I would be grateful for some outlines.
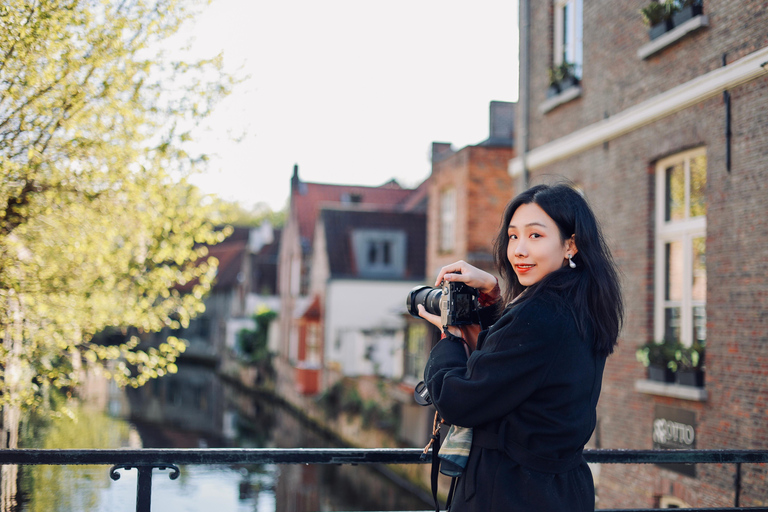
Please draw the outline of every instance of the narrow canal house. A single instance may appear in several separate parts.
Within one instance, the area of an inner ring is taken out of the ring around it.
[[[607,364],[593,447],[615,449],[688,448],[711,449],[768,449],[768,222],[768,10],[763,0],[688,2],[674,20],[650,28],[644,25],[640,12],[650,1],[552,0],[544,2],[520,1],[520,91],[517,157],[510,162],[510,172],[520,186],[549,181],[553,175],[566,177],[584,192],[595,208],[622,272],[627,315],[619,347]],[[767,467],[744,464],[739,475],[733,465],[662,467],[647,465],[605,465],[598,469],[598,507],[698,507],[755,506],[768,504]],[[635,354],[643,344],[664,341],[706,344],[705,381],[692,384],[651,381]]]
[[[277,260],[281,230],[272,227],[267,220],[258,227],[234,227],[232,234],[220,243],[208,247],[208,254],[219,260],[216,278],[210,293],[205,299],[205,310],[192,320],[188,328],[180,330],[177,335],[187,340],[188,345],[183,357],[218,365],[223,356],[238,353],[237,336],[241,329],[255,329],[253,315],[261,307],[277,311],[279,307],[277,288]]]
[[[515,155],[514,134],[516,103],[491,100],[489,107],[489,137],[477,144],[455,149],[448,142],[432,142],[431,171],[428,181],[426,283],[431,286],[435,277],[443,266],[461,259],[495,274],[492,247],[504,209],[515,193],[512,179],[507,171],[508,162]],[[440,332],[422,320],[407,316],[404,352],[403,387],[410,391],[423,377],[424,369],[429,352],[440,337]],[[426,442],[430,429],[433,409],[414,406],[411,393],[403,394],[401,437],[414,445]]]
[[[402,318],[392,312],[398,304],[403,304],[407,291],[424,280],[424,188],[406,189],[393,180],[377,187],[301,182],[296,165],[292,178],[289,214],[283,231],[279,260],[279,286],[281,305],[279,321],[279,349],[275,362],[278,376],[277,393],[295,404],[302,404],[302,396],[312,396],[327,388],[339,375],[360,376],[388,367],[389,376],[398,376],[394,361],[398,354],[383,355],[396,344],[397,330],[402,331]]]
[[[440,266],[461,259],[492,271],[491,247],[503,209],[513,193],[512,180],[507,172],[508,159],[512,159],[515,103],[492,101],[489,107],[489,137],[481,142],[454,151],[450,143],[432,143],[432,174],[420,187],[411,191],[393,189],[392,183],[376,188],[306,183],[299,181],[297,168],[292,181],[291,210],[281,245],[280,274],[281,306],[280,394],[287,396],[310,395],[324,390],[340,376],[360,376],[358,385],[365,386],[366,377],[383,377],[400,384],[388,393],[398,401],[400,416],[397,440],[413,446],[425,443],[429,435],[430,411],[413,403],[412,388],[422,379],[425,360],[437,336],[424,322],[405,314],[405,296],[414,285],[430,283]]]

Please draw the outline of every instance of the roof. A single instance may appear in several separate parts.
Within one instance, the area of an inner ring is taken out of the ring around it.
[[[411,194],[402,204],[402,211],[407,212],[426,212],[428,204],[429,182],[429,178],[427,178],[415,189],[411,190]]]
[[[325,227],[326,245],[329,249],[328,255],[330,278],[359,278],[352,242],[352,234],[355,230],[368,229],[378,229],[390,231],[403,231],[406,236],[405,266],[403,280],[423,280],[425,275],[426,249],[426,214],[422,212],[383,211],[371,211],[340,209],[322,209],[321,219]]]
[[[238,283],[238,275],[241,273],[243,265],[243,257],[247,252],[247,241],[236,240],[231,242],[227,238],[225,241],[208,247],[209,255],[216,257],[219,263],[214,288],[235,287]],[[244,277],[240,275],[240,280]]]
[[[311,243],[316,223],[320,209],[325,206],[347,204],[374,207],[378,210],[394,210],[401,209],[414,192],[414,189],[404,189],[396,181],[392,180],[379,187],[327,184],[300,182],[292,192],[291,202],[296,214],[299,225],[299,233],[302,240]]]

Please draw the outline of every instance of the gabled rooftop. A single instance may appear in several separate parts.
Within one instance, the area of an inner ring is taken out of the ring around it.
[[[321,208],[330,206],[339,207],[355,207],[363,209],[374,209],[378,211],[400,211],[419,207],[419,198],[425,194],[425,190],[420,187],[416,189],[408,189],[401,187],[399,183],[393,179],[379,186],[345,185],[303,182],[298,178],[298,166],[294,166],[294,172],[291,181],[291,206],[295,211],[299,226],[299,232],[302,242],[308,248],[312,241],[315,225]],[[412,202],[417,192],[416,203]]]

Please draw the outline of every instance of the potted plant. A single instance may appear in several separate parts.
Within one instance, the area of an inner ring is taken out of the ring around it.
[[[679,346],[675,352],[675,359],[676,367],[675,376],[678,384],[697,387],[703,387],[704,383],[704,373],[703,369],[704,359],[704,346],[698,342],[694,342],[690,347]]]
[[[703,7],[702,0],[679,0],[675,11],[672,15],[672,22],[674,26],[678,26],[690,19],[703,13]]]
[[[556,95],[572,86],[577,85],[579,81],[575,73],[575,64],[564,61],[560,65],[552,66],[549,70],[549,87],[547,91],[547,97],[549,98]]]
[[[672,15],[677,11],[677,3],[673,0],[657,1],[653,0],[645,7],[640,10],[644,22],[649,28],[649,36],[651,40],[655,39],[673,27]]]
[[[676,364],[674,357],[675,351],[669,342],[663,341],[659,343],[650,341],[639,348],[636,352],[636,357],[647,369],[648,379],[661,382],[675,382],[674,370]]]
[[[576,68],[575,64],[564,61],[560,66],[560,73],[562,77],[560,83],[561,92],[569,88],[578,84],[579,80],[576,75]]]
[[[555,96],[561,92],[560,85],[561,78],[560,73],[559,66],[553,66],[548,69],[549,77],[549,86],[547,90],[547,99]]]

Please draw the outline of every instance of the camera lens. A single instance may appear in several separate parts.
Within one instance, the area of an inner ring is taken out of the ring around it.
[[[420,381],[416,386],[414,392],[414,399],[417,404],[424,406],[431,405],[432,401],[428,390],[424,381]]]
[[[423,285],[413,288],[406,298],[406,306],[409,313],[415,317],[419,317],[417,305],[422,304],[428,313],[440,315],[440,308],[439,301],[443,291],[439,288],[434,288]]]

